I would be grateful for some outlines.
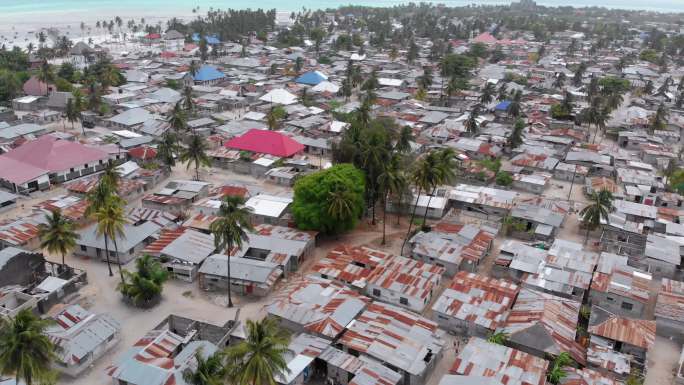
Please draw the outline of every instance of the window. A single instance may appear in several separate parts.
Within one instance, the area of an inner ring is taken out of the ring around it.
[[[88,164],[84,164],[84,168],[88,168]]]
[[[377,289],[373,289],[372,294],[372,295],[377,297],[381,296],[381,290]]]
[[[609,301],[612,301],[610,302],[614,301],[614,298],[610,297],[605,298]]]
[[[400,297],[400,304],[404,305],[408,305],[408,299],[403,297]]]
[[[621,308],[625,310],[631,311],[633,308],[633,304],[625,302],[624,301],[621,305]]]
[[[87,252],[87,247],[84,245],[80,245],[80,250],[85,252],[86,250]]]
[[[72,173],[76,171],[75,170],[74,168],[70,168],[70,172]]]

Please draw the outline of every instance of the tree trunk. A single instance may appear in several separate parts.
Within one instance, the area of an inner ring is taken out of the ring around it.
[[[108,237],[105,233],[104,240],[105,238],[105,248],[107,267],[108,265],[109,276],[112,277],[113,275],[110,262],[108,244]]]
[[[385,245],[386,243],[386,222],[387,214],[386,216],[387,206],[387,201],[389,193],[386,193],[384,198],[383,201],[383,235],[381,245]]]
[[[423,223],[422,226],[425,227],[427,222],[427,216],[429,208],[429,206],[432,197],[436,191],[436,187],[433,187],[433,189],[430,195],[429,196],[425,212],[423,219]]]
[[[228,299],[228,308],[232,308],[233,306],[231,288],[231,272],[230,261],[231,255],[230,257],[232,247],[229,246],[227,250],[227,277]]]
[[[419,187],[416,199],[410,220],[408,230],[400,251],[400,254],[403,254],[403,251],[406,244],[410,235],[414,218],[415,218],[415,214],[421,190],[421,188]]]
[[[118,246],[116,240],[116,238],[113,238],[113,241],[115,249],[117,263],[121,281],[123,284],[124,280],[124,277],[122,271],[120,259],[118,250]]]
[[[584,244],[585,245],[587,244],[590,232],[590,228],[588,226],[587,229],[585,237]]]
[[[65,266],[66,266],[65,259],[65,253],[62,253],[62,265]]]

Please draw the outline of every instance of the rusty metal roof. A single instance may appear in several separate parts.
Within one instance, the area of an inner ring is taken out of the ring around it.
[[[673,320],[679,322],[684,322],[684,282],[681,282],[663,278],[661,284],[660,292],[658,294],[655,310],[655,314],[656,318],[661,318]]]
[[[631,345],[648,350],[654,345],[656,334],[656,321],[629,318],[623,317],[613,314],[595,305],[592,309],[592,315],[589,324],[588,332],[594,335],[611,340]]]
[[[499,280],[471,273],[460,271],[454,277],[449,286],[438,299],[433,306],[433,311],[461,320],[473,323],[491,330],[497,329],[505,320],[520,289],[517,285],[505,280]]]
[[[492,343],[476,337],[472,337],[457,357],[450,369],[450,373],[459,375],[468,376],[491,377],[506,385],[544,385],[546,381],[546,371],[549,365],[548,361],[518,350],[501,345]]]

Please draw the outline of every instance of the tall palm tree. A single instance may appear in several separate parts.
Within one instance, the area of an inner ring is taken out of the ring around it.
[[[411,143],[414,139],[413,132],[412,128],[409,125],[403,126],[399,132],[395,145],[394,150],[402,153],[406,153],[410,152],[411,148]]]
[[[65,255],[74,250],[76,246],[76,241],[80,238],[79,234],[74,231],[73,223],[67,218],[63,216],[60,209],[56,209],[49,215],[46,214],[46,223],[41,223],[38,227],[38,234],[41,241],[41,248],[47,250],[51,253],[59,253],[62,257],[62,265],[66,265],[65,260]]]
[[[489,82],[488,81],[483,89],[479,99],[479,103],[485,106],[492,102],[496,91],[495,86],[493,83]]]
[[[507,109],[507,111],[508,115],[516,118],[520,116],[521,114],[521,110],[522,92],[520,90],[513,92],[513,96]]]
[[[500,102],[507,100],[509,97],[509,96],[506,83],[501,83],[503,84],[499,87],[497,97],[497,101],[501,101]]]
[[[80,111],[77,110],[72,99],[68,99],[65,110],[66,118],[67,116],[67,121],[71,123],[72,127],[72,131],[74,128],[74,123],[78,121],[80,116]]]
[[[55,357],[54,346],[45,333],[50,321],[40,319],[28,309],[23,309],[13,318],[0,318],[0,375],[14,376],[19,384],[22,380],[26,385],[53,383],[57,376],[50,367]]]
[[[567,77],[564,72],[559,72],[555,77],[553,83],[552,82],[552,87],[558,89],[562,89],[565,83]]]
[[[175,105],[170,118],[169,123],[172,129],[173,128],[177,133],[181,133],[187,130],[187,117],[181,106],[180,102]]]
[[[523,119],[518,118],[515,123],[513,130],[511,134],[508,138],[508,144],[512,150],[521,145],[523,141],[523,131],[525,127],[525,123]]]
[[[276,107],[271,107],[266,117],[267,119],[267,124],[270,130],[276,130],[280,125],[281,120],[286,116],[286,112],[283,108],[279,106],[274,106]]]
[[[123,282],[124,278],[121,265],[117,242],[117,238],[121,239],[125,237],[124,228],[125,221],[123,205],[123,201],[119,198],[109,197],[105,203],[94,215],[94,217],[97,223],[96,228],[96,233],[97,237],[104,237],[105,245],[105,251],[109,266],[109,240],[113,241],[121,281]],[[112,276],[111,267],[110,268],[110,276]]]
[[[398,205],[397,216],[400,213],[401,199],[407,183],[405,174],[403,170],[404,168],[403,160],[401,154],[394,152],[390,157],[388,161],[383,164],[382,172],[378,177],[378,184],[382,193],[383,209],[383,230],[382,245],[385,245],[386,243],[387,204],[390,196],[395,196],[398,200],[397,207]]]
[[[179,147],[177,143],[177,137],[175,133],[168,129],[162,136],[161,140],[157,148],[157,159],[161,160],[164,165],[170,168],[175,165],[175,157],[179,151]]]
[[[183,378],[186,383],[190,385],[224,385],[224,380],[223,379],[226,373],[226,369],[224,363],[224,354],[221,352],[217,352],[207,357],[200,349],[195,354],[196,367],[195,370],[187,369],[183,372]]]
[[[210,160],[206,153],[206,144],[203,138],[197,134],[193,134],[187,147],[183,149],[180,155],[180,160],[187,164],[188,169],[194,164],[196,180],[200,180],[199,169],[203,166],[209,167],[211,164]]]
[[[477,119],[479,114],[479,107],[475,106],[464,123],[463,124],[466,130],[469,135],[474,136],[477,134],[479,128],[479,124]]]
[[[191,87],[187,86],[186,86],[183,91],[182,98],[183,107],[188,111],[192,112],[193,111],[195,106],[195,102],[193,96],[193,91]]]
[[[116,192],[119,186],[119,182],[121,177],[116,165],[110,160],[106,165],[104,169],[100,178],[100,183],[103,183],[108,186],[110,190],[114,193]]]
[[[289,333],[278,326],[275,320],[271,318],[266,318],[260,321],[246,320],[247,338],[238,344],[229,346],[226,352],[229,367],[228,374],[231,383],[235,385],[276,385],[276,378],[290,372],[284,357],[288,349],[290,338]]]
[[[224,252],[227,256],[228,307],[232,307],[231,279],[230,260],[232,251],[234,247],[240,249],[243,243],[247,238],[247,232],[252,229],[249,216],[250,210],[245,205],[244,198],[235,196],[226,196],[221,205],[216,219],[210,226],[210,230],[214,237],[214,241],[217,252]]]
[[[585,240],[585,245],[588,239],[590,231],[599,227],[602,220],[608,222],[609,220],[608,216],[610,211],[612,208],[613,196],[611,192],[605,189],[598,192],[592,192],[590,199],[590,203],[581,210],[580,213],[581,220],[587,229]]]

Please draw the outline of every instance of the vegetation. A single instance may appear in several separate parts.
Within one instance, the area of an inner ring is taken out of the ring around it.
[[[363,211],[365,185],[364,174],[351,164],[338,164],[329,169],[320,171],[303,177],[297,181],[294,187],[294,200],[292,206],[292,212],[298,227],[305,230],[316,230],[328,234],[337,234],[354,228]]]
[[[240,385],[276,385],[276,378],[289,372],[285,358],[290,340],[289,333],[278,326],[275,320],[271,318],[266,318],[260,321],[246,320],[246,327],[247,336],[245,340],[237,344],[229,346],[226,352],[228,367],[228,376],[231,384]]]
[[[168,273],[158,261],[147,254],[135,260],[136,272],[132,272],[125,270],[123,271],[124,279],[119,284],[117,288],[125,298],[131,300],[134,305],[140,307],[147,307],[155,303],[155,300],[159,298],[163,290],[163,285],[168,278]]]
[[[503,332],[497,332],[492,334],[487,338],[488,342],[500,345],[504,345],[507,342],[509,335]]]
[[[65,260],[65,255],[73,251],[76,246],[76,241],[80,238],[79,234],[74,231],[73,223],[67,218],[63,216],[60,209],[56,209],[50,214],[46,214],[46,223],[41,223],[38,227],[38,235],[41,241],[41,248],[48,251],[50,253],[62,255],[62,265],[66,265]]]
[[[564,369],[566,367],[572,364],[573,360],[567,352],[561,352],[555,359],[548,373],[548,378],[549,382],[555,385],[559,384],[563,378],[566,378],[567,374]]]
[[[56,379],[56,373],[51,369],[51,365],[55,358],[54,349],[56,348],[44,332],[48,326],[49,321],[39,319],[30,309],[23,309],[12,319],[0,317],[0,375],[13,377],[27,385],[45,385],[53,383]]]
[[[227,269],[228,281],[229,283],[231,278],[230,267],[230,257],[234,248],[241,249],[243,242],[247,240],[247,231],[252,229],[249,217],[250,210],[245,206],[245,202],[242,197],[234,196],[226,196],[221,205],[216,219],[210,226],[210,230],[214,237],[214,243],[215,247],[218,252],[224,252],[227,257]],[[232,307],[231,285],[228,284],[228,307]]]
[[[587,241],[589,236],[589,232],[599,227],[602,221],[608,222],[609,220],[608,215],[613,206],[613,196],[611,192],[607,190],[600,190],[602,191],[592,193],[590,199],[590,203],[581,210],[580,213],[581,221],[587,230],[585,240],[585,244]]]
[[[180,161],[187,164],[187,169],[194,165],[195,173],[195,180],[200,180],[200,176],[199,172],[200,168],[204,166],[209,167],[211,164],[210,158],[206,155],[206,143],[203,137],[197,134],[190,135],[188,146],[184,148],[180,154]]]
[[[225,355],[220,351],[208,356],[203,351],[198,350],[195,354],[196,367],[194,371],[188,368],[183,373],[183,380],[189,385],[223,385],[226,372],[226,367],[224,363]]]

